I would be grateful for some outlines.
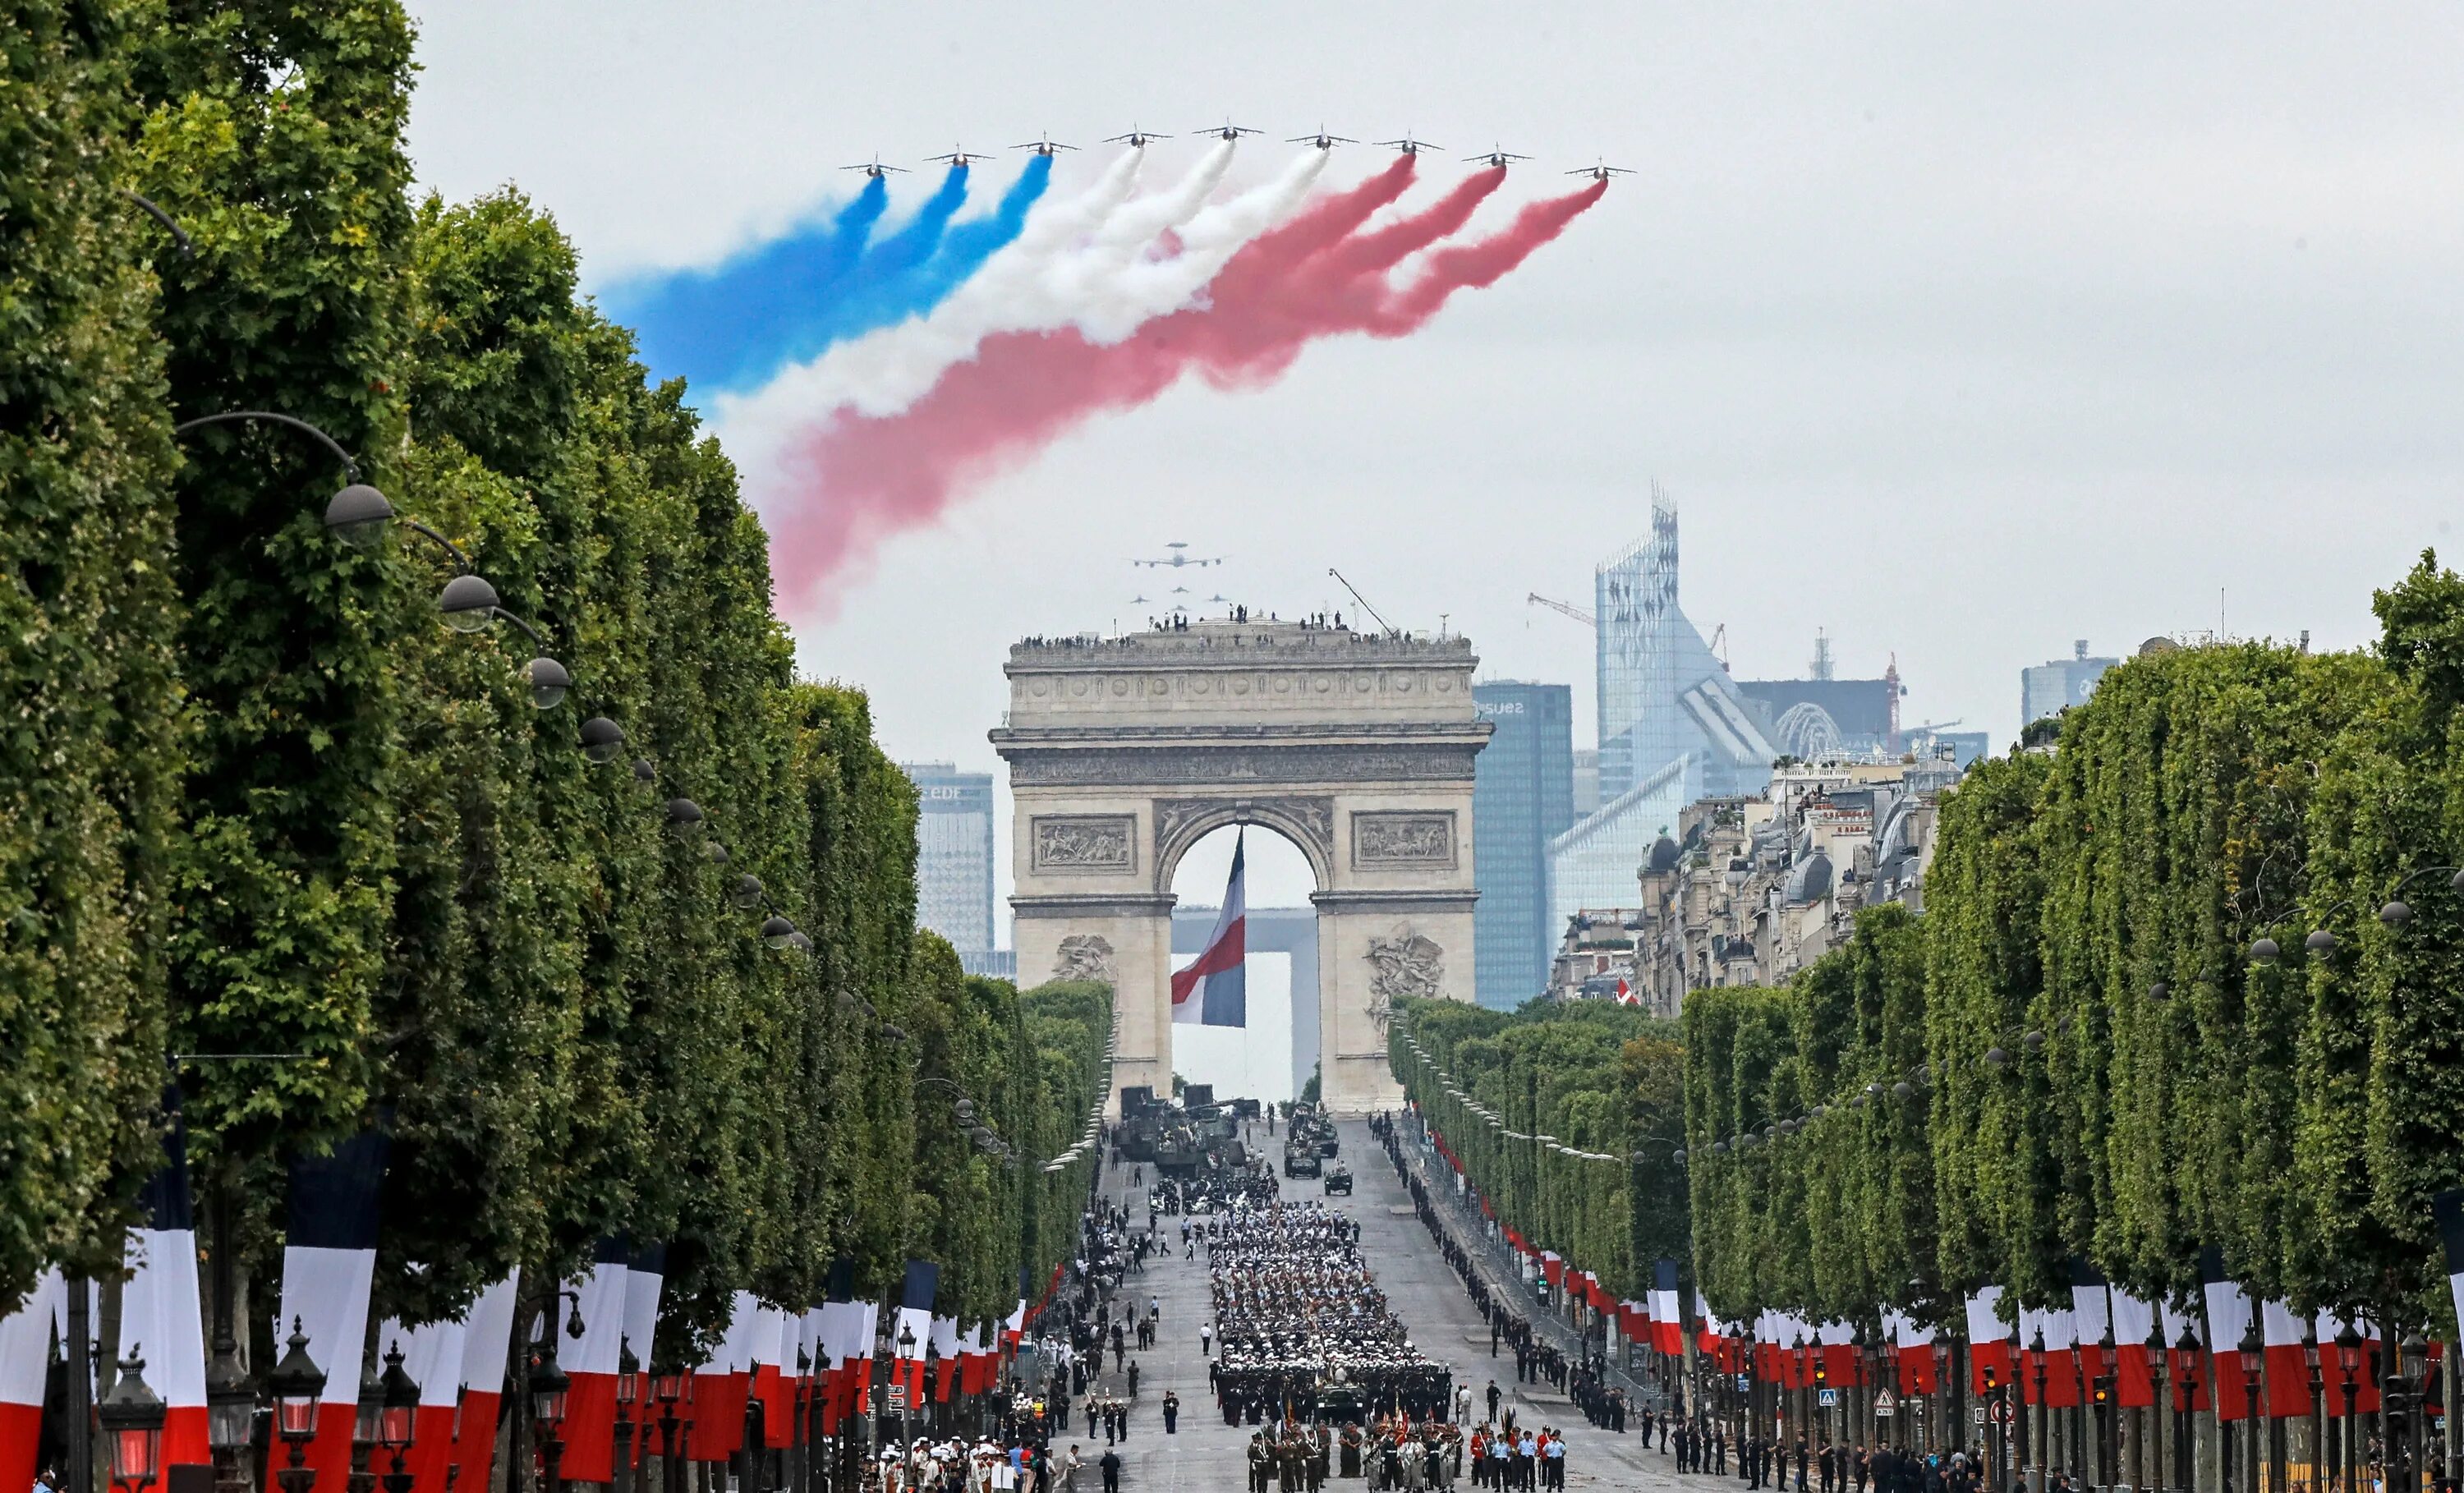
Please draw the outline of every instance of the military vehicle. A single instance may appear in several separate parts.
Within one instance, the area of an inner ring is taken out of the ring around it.
[[[1323,1184],[1324,1195],[1330,1196],[1340,1195],[1348,1197],[1353,1194],[1353,1177],[1347,1166],[1338,1162],[1325,1174]]]
[[[1320,1174],[1321,1166],[1320,1159],[1314,1148],[1305,1143],[1296,1141],[1286,1147],[1284,1157],[1284,1176],[1288,1177],[1317,1177]]]

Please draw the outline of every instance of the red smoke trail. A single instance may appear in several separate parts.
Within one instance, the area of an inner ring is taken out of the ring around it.
[[[1097,414],[1149,403],[1192,370],[1220,388],[1255,387],[1280,377],[1309,340],[1348,333],[1397,339],[1426,323],[1456,290],[1492,285],[1601,197],[1606,184],[1524,207],[1504,231],[1471,244],[1437,250],[1408,286],[1392,287],[1384,275],[1405,257],[1461,228],[1480,200],[1495,190],[1503,172],[1478,172],[1428,209],[1374,231],[1358,231],[1369,216],[1409,185],[1409,157],[1369,182],[1327,200],[1241,249],[1209,287],[1207,303],[1155,318],[1118,344],[1092,344],[1075,330],[996,335],[908,410],[877,420],[836,410],[803,445],[801,499],[777,522],[772,560],[783,605],[800,609],[824,582],[890,535],[935,521],[962,489],[1016,462]]]

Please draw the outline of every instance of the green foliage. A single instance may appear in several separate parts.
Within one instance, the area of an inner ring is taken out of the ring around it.
[[[1502,1223],[1512,1225],[1538,1248],[1555,1250],[1622,1299],[1646,1292],[1653,1261],[1686,1233],[1683,1196],[1674,1159],[1678,1065],[1667,1023],[1609,1003],[1533,1004],[1509,1015],[1452,1001],[1409,1001],[1390,1033],[1390,1065],[1407,1093],[1439,1131]],[[1504,1129],[1619,1158],[1610,1163],[1562,1155],[1534,1139],[1509,1139]],[[1501,1129],[1492,1127],[1444,1091],[1446,1082],[1504,1117]],[[1416,1036],[1435,1067],[1423,1066],[1403,1039]]]
[[[0,1300],[15,1301],[50,1260],[117,1261],[120,1217],[111,1175],[147,1167],[162,1081],[165,875],[177,774],[168,489],[173,461],[148,264],[170,241],[121,191],[133,175],[124,138],[137,113],[126,87],[136,18],[118,7],[30,0],[0,34]]]
[[[1923,919],[1868,911],[1852,939],[1781,991],[1698,991],[1686,1005],[1686,1099],[1695,1150],[1803,1114],[1804,1131],[1710,1158],[1693,1170],[1696,1255],[1715,1308],[1729,1316],[1769,1306],[1854,1318],[1883,1305],[1947,1322],[1960,1293],[1994,1282],[2026,1305],[2065,1302],[2071,1261],[2082,1258],[2145,1298],[2189,1299],[2203,1245],[2261,1296],[2408,1323],[2445,1318],[2429,1198],[2462,1178],[2464,923],[2449,882],[2464,820],[2456,724],[2464,660],[2464,585],[2430,558],[2377,602],[2387,634],[2376,654],[2321,655],[2254,644],[2182,649],[2131,660],[2062,717],[2055,750],[1979,764],[1945,801]],[[1840,1107],[1859,1083],[1889,1086],[1922,1061],[1924,1102]],[[2401,892],[2414,914],[2386,921],[2379,911]]]

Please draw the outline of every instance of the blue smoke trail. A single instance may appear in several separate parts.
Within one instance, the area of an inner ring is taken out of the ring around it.
[[[869,243],[869,230],[882,211],[880,178],[868,183],[866,194],[832,222],[833,232],[869,198],[874,199],[850,253],[830,257],[796,247],[797,237],[765,246],[714,271],[665,277],[610,293],[611,314],[637,325],[644,357],[658,377],[682,375],[700,391],[744,389],[763,384],[788,364],[813,359],[833,343],[927,313],[1022,231],[1026,214],[1050,183],[1051,157],[1036,156],[986,217],[950,226],[965,199],[969,171],[953,165],[934,194],[897,232]]]
[[[1048,187],[1053,157],[1041,154],[1032,157],[1023,172],[987,217],[958,226],[949,233],[938,253],[919,271],[919,303],[907,314],[917,315],[930,310],[978,270],[995,252],[1019,237],[1028,211]]]
[[[613,287],[602,295],[612,318],[635,328],[640,355],[659,378],[681,376],[697,387],[723,388],[759,384],[776,372],[783,357],[776,346],[781,330],[803,324],[822,313],[836,286],[856,265],[888,204],[886,181],[873,176],[855,199],[824,222],[818,220],[710,269],[657,274]]]

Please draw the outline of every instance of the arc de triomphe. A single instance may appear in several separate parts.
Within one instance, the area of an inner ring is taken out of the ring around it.
[[[1017,964],[1022,984],[1058,976],[1109,978],[1122,1018],[1116,1085],[1170,1088],[1171,887],[1179,858],[1210,830],[1240,823],[1275,829],[1302,849],[1315,875],[1323,1096],[1332,1109],[1354,1113],[1399,1103],[1384,1054],[1387,1010],[1398,996],[1473,999],[1472,762],[1493,729],[1475,715],[1470,681],[1477,660],[1466,639],[1382,636],[1292,624],[1219,622],[1129,635],[1020,643],[1009,653],[1010,712],[990,739],[1011,769]]]

